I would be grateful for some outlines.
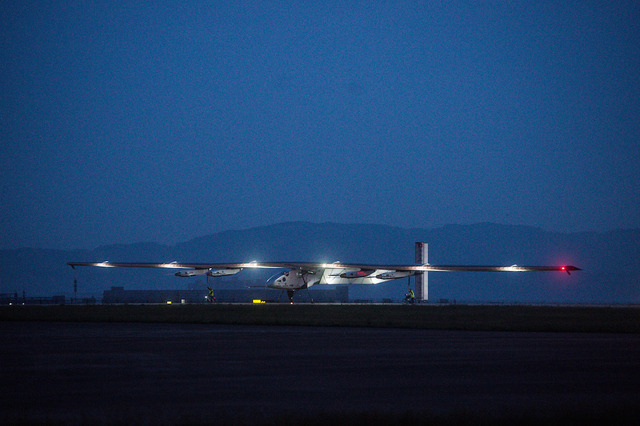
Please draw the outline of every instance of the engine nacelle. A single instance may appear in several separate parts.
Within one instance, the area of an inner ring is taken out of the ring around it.
[[[182,277],[189,277],[207,275],[211,277],[215,277],[233,275],[241,271],[240,268],[227,268],[223,269],[219,269],[215,270],[207,269],[194,269],[182,271],[175,273],[175,276]]]
[[[377,275],[376,278],[383,280],[392,280],[406,277],[413,274],[412,273],[411,271],[390,271],[388,272],[382,273]]]
[[[370,275],[376,271],[374,270],[360,270],[356,271],[351,271],[340,274],[340,277],[343,278],[352,279],[368,277]]]
[[[235,269],[227,268],[226,269],[208,270],[207,275],[212,277],[227,276],[236,274],[242,270],[239,268]]]
[[[208,269],[191,269],[193,270],[188,270],[182,271],[175,273],[175,276],[180,277],[188,277],[205,275],[208,271]]]

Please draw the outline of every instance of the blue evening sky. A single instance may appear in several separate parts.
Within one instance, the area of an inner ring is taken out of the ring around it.
[[[216,232],[297,220],[317,222],[370,223],[429,228],[449,224],[489,222],[538,226],[555,232],[594,231],[640,227],[640,1],[487,2],[406,2],[228,1],[199,2],[21,1],[0,4],[0,230],[0,247],[91,248],[101,244],[146,241],[173,243]]]

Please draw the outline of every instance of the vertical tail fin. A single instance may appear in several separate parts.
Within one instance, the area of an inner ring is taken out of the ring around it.
[[[416,298],[419,302],[428,300],[428,273],[424,271],[424,273],[416,275],[415,282],[415,292]],[[428,263],[428,244],[423,242],[415,242],[415,263],[421,265]]]

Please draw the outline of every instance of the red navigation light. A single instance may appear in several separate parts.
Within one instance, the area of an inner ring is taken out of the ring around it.
[[[574,267],[568,268],[566,267],[568,266],[561,266],[560,269],[561,271],[565,271],[568,275],[571,275],[570,270],[575,270],[575,268]]]

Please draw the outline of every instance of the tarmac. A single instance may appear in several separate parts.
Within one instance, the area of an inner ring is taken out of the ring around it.
[[[631,333],[521,332],[505,331],[433,330],[402,328],[288,326],[164,323],[0,321],[2,344],[0,355],[0,424],[44,423],[161,424],[322,424],[348,421],[354,424],[450,424],[487,422],[529,424],[552,421],[588,424],[635,424],[640,413],[640,335]]]
[[[282,304],[203,304],[91,305],[24,305],[0,306],[0,320],[27,321],[61,321],[189,323],[320,326],[396,328],[496,331],[535,331],[640,333],[640,306],[613,307],[597,306],[498,305],[428,304],[413,305],[387,304]]]

